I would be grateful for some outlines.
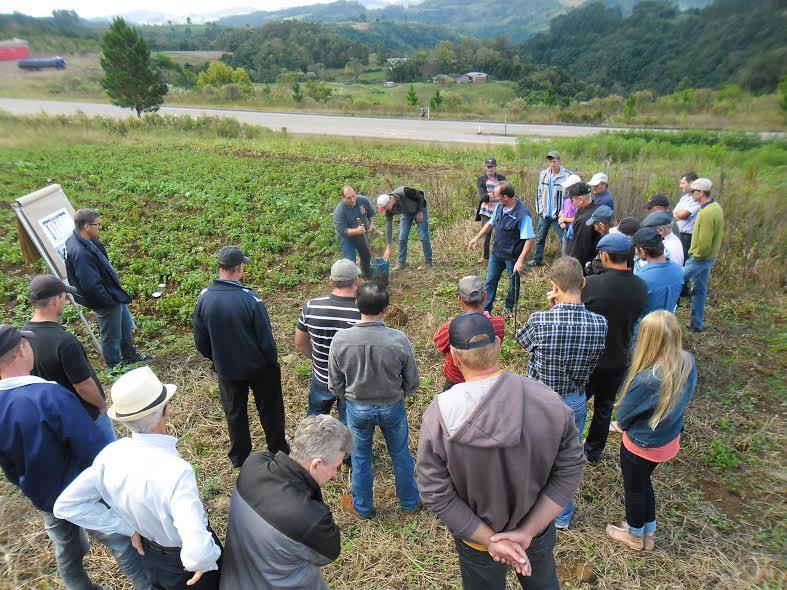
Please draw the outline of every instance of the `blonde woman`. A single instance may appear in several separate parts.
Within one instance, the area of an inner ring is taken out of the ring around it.
[[[621,388],[620,397],[616,404],[618,424],[623,432],[620,459],[624,485],[626,520],[618,526],[609,524],[606,529],[607,535],[632,549],[651,551],[654,545],[656,527],[655,498],[650,475],[658,465],[674,458],[679,450],[684,413],[696,387],[696,369],[693,356],[682,348],[681,332],[676,316],[661,309],[649,314],[642,320],[631,366]]]

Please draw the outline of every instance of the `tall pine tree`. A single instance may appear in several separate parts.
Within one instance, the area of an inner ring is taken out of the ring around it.
[[[101,80],[101,85],[107,92],[113,104],[126,108],[133,108],[139,117],[141,113],[158,110],[167,91],[167,87],[144,39],[132,28],[128,26],[123,18],[116,17],[102,40],[100,62],[105,74]]]

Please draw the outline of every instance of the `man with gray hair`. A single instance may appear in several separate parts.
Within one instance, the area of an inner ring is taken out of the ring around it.
[[[61,493],[54,506],[55,516],[91,530],[131,537],[131,542],[142,556],[143,566],[151,586],[157,590],[183,590],[187,587],[198,590],[214,590],[218,588],[221,546],[210,526],[200,498],[194,471],[190,463],[181,458],[176,448],[177,438],[166,435],[171,411],[170,401],[176,390],[176,385],[162,383],[147,365],[124,374],[112,387],[113,404],[108,411],[109,416],[132,431],[132,436],[110,443],[96,457],[92,465],[85,470]]]
[[[304,417],[296,427],[289,456],[284,453],[256,452],[249,457],[242,467],[232,497],[228,524],[227,541],[220,590],[272,590],[280,588],[311,590],[328,588],[320,568],[337,559],[341,550],[340,533],[329,508],[323,501],[320,487],[337,475],[337,469],[352,448],[352,438],[347,428],[332,416],[322,414]]]

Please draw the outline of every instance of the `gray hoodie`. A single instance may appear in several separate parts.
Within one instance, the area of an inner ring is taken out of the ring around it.
[[[513,529],[520,525],[542,493],[563,507],[573,497],[582,479],[585,460],[572,412],[557,393],[539,382],[504,371],[495,379],[460,384],[436,397],[424,413],[418,448],[417,477],[421,498],[425,507],[436,514],[453,533],[461,538],[469,539],[482,521],[496,532]]]

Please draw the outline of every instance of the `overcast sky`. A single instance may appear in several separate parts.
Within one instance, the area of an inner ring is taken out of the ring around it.
[[[220,4],[213,0],[193,0],[174,2],[163,2],[159,0],[136,0],[126,3],[109,3],[104,0],[64,0],[58,1],[36,0],[4,0],[0,5],[0,12],[7,13],[15,11],[34,16],[47,16],[55,9],[64,9],[75,10],[82,17],[89,18],[105,16],[136,11],[146,11],[185,16],[219,12],[228,12],[225,8],[237,7],[239,12],[248,12],[252,10],[274,10],[296,6],[330,2],[334,0],[233,0]],[[408,3],[394,0],[360,0],[363,4]]]

